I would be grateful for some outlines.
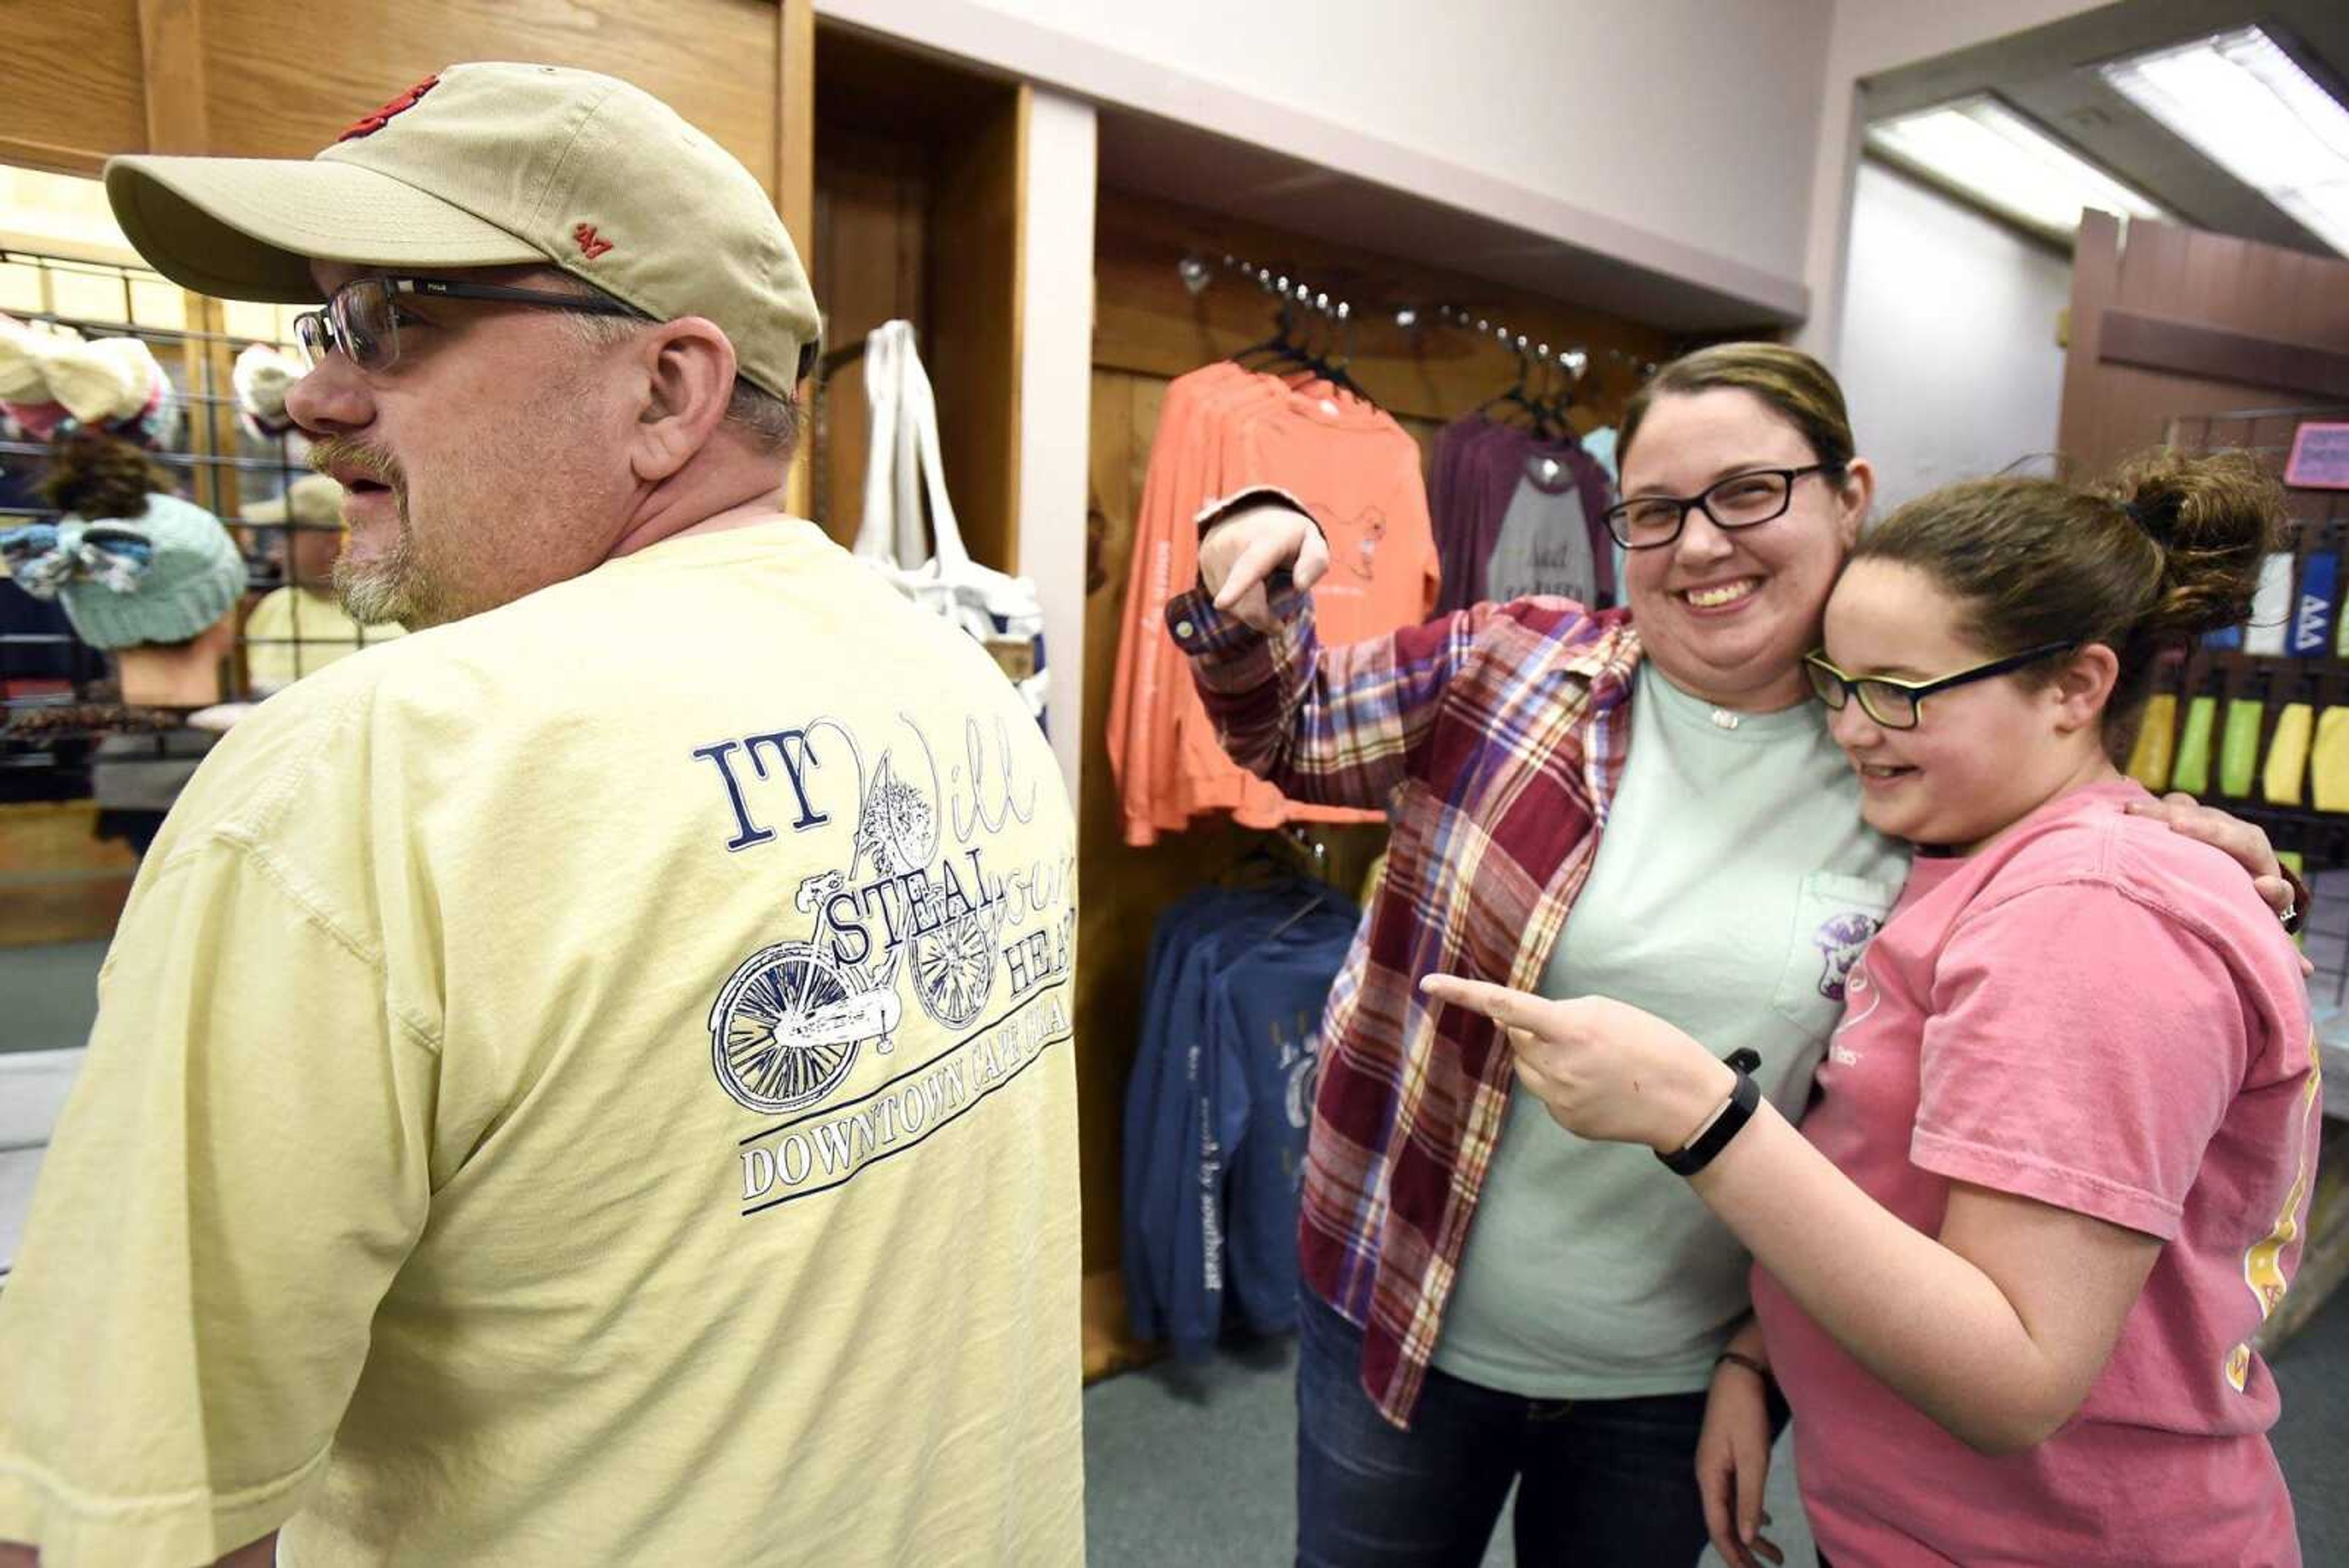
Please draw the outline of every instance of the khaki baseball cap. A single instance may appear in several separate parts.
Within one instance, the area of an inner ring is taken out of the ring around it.
[[[321,296],[307,265],[313,259],[396,270],[551,264],[657,320],[701,316],[729,335],[742,375],[770,392],[788,397],[813,363],[823,327],[803,266],[767,194],[736,159],[657,99],[620,79],[580,70],[530,64],[475,63],[450,66],[359,119],[310,161],[126,155],[108,161],[104,182],[116,218],[134,247],[164,275],[202,294],[285,303],[315,303]]]

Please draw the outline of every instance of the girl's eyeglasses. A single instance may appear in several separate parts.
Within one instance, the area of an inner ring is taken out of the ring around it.
[[[1931,680],[1909,681],[1883,677],[1851,677],[1826,659],[1823,650],[1806,654],[1804,662],[1806,673],[1816,694],[1829,710],[1841,711],[1855,695],[1868,717],[1886,729],[1912,730],[1920,722],[1922,703],[1928,696],[2013,671],[2055,654],[2068,652],[2079,645],[2075,642],[2053,642]]]

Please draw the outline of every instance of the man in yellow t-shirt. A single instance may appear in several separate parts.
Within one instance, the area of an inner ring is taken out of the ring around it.
[[[535,66],[465,65],[409,88],[310,162],[119,158],[106,181],[123,230],[167,276],[218,295],[328,301],[299,324],[314,366],[288,396],[352,529],[337,583],[356,617],[405,621],[414,634],[302,680],[258,708],[206,760],[149,856],[107,962],[89,1059],[57,1132],[0,1313],[0,1540],[35,1542],[51,1565],[275,1561],[291,1564],[1073,1564],[1081,1562],[1078,1221],[1072,1053],[1073,821],[1050,754],[1014,692],[975,641],[924,614],[778,504],[819,318],[791,242],[750,174],[661,104],[611,78]]]
[[[249,685],[256,695],[268,695],[371,644],[404,634],[397,622],[364,627],[345,611],[332,590],[333,574],[344,540],[340,485],[326,474],[315,473],[294,479],[281,497],[243,507],[242,521],[283,532],[279,552],[288,581],[264,596],[246,614],[241,633]]]

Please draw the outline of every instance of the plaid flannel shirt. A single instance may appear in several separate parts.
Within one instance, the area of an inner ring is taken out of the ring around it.
[[[1336,649],[1317,643],[1309,597],[1276,583],[1281,633],[1270,639],[1222,614],[1196,588],[1168,602],[1165,618],[1230,756],[1298,799],[1388,809],[1392,829],[1386,876],[1328,1002],[1300,1213],[1300,1274],[1306,1285],[1365,1331],[1361,1383],[1388,1421],[1406,1426],[1432,1358],[1475,1207],[1506,1116],[1512,1068],[1495,1025],[1464,1009],[1431,1010],[1416,988],[1422,975],[1446,971],[1533,989],[1591,867],[1629,742],[1630,679],[1641,651],[1626,611],[1591,612],[1558,598],[1480,606],[1379,639]]]

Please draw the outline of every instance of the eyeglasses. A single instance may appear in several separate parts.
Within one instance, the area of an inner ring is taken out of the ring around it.
[[[1868,716],[1884,728],[1900,730],[1915,729],[1920,721],[1922,702],[1930,695],[2016,670],[2049,656],[2072,650],[2079,645],[2074,642],[2053,642],[1930,681],[1913,682],[1881,677],[1852,678],[1826,659],[1823,652],[1815,651],[1805,657],[1806,673],[1816,694],[1828,709],[1841,711],[1855,694]]]
[[[1672,544],[1682,535],[1689,511],[1702,511],[1719,529],[1733,530],[1759,525],[1782,516],[1789,509],[1794,482],[1807,474],[1840,472],[1839,465],[1816,463],[1798,468],[1751,470],[1722,479],[1694,497],[1640,496],[1609,508],[1603,515],[1612,536],[1628,549],[1657,548]]]
[[[398,325],[404,315],[396,302],[402,296],[515,303],[582,314],[632,317],[640,313],[616,301],[526,288],[412,276],[365,276],[350,281],[335,291],[323,308],[297,314],[293,324],[305,366],[315,369],[329,353],[340,350],[362,369],[380,372],[392,365],[398,357]]]

